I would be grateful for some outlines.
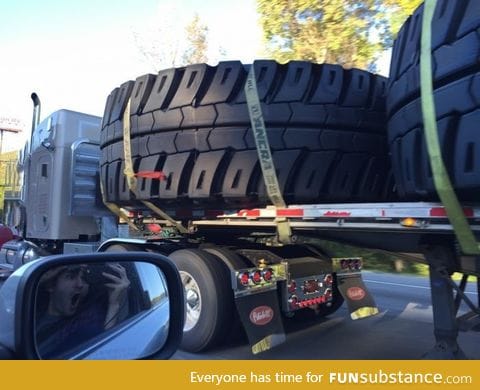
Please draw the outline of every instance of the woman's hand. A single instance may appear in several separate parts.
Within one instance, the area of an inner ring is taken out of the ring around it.
[[[105,319],[105,329],[112,327],[116,322],[118,314],[122,304],[126,298],[126,292],[130,284],[130,282],[126,274],[125,268],[117,263],[112,264],[107,264],[108,267],[112,269],[112,273],[106,272],[101,273],[103,276],[110,281],[104,285],[109,289],[109,300],[106,318]]]
[[[103,272],[102,275],[110,281],[109,283],[105,283],[105,285],[109,290],[109,304],[120,304],[124,298],[125,293],[131,283],[127,277],[125,268],[117,263],[113,264],[107,264],[108,267],[111,268],[114,273]]]

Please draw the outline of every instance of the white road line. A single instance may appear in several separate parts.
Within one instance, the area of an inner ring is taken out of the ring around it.
[[[374,280],[364,279],[365,282],[381,284],[388,285],[403,287],[414,288],[421,289],[430,290],[430,287],[413,285],[398,283],[388,282],[378,281]],[[475,296],[478,295],[474,292],[465,292],[465,294],[473,295]]]
[[[365,279],[363,280],[366,282],[381,284],[390,285],[402,287],[408,287],[422,289],[430,290],[430,287],[421,286],[411,285],[399,283],[387,282],[373,280]]]

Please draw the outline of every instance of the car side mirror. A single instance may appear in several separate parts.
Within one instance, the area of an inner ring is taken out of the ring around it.
[[[182,336],[184,316],[184,304],[183,289],[177,269],[166,256],[143,252],[115,253],[107,252],[82,255],[62,255],[45,257],[22,266],[9,277],[0,290],[0,358],[35,359],[120,359],[124,360],[153,358],[158,359],[168,358],[177,350]]]

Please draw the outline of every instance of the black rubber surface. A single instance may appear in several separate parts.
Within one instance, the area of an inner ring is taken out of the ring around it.
[[[198,352],[206,350],[224,341],[230,330],[235,311],[229,271],[223,262],[214,255],[199,249],[183,249],[171,253],[170,257],[180,272],[183,281],[193,279],[198,287],[198,302],[200,306],[198,321],[189,329],[184,329],[181,345],[182,350],[190,352]],[[191,299],[190,293],[186,292],[186,300]]]
[[[432,53],[435,100],[438,130],[444,161],[454,186],[462,200],[477,200],[480,193],[480,133],[478,129],[480,114],[480,36],[478,30],[480,26],[480,2],[476,0],[438,0],[433,21]],[[435,191],[424,137],[420,95],[420,77],[419,72],[420,40],[423,10],[423,4],[404,24],[394,45],[388,89],[387,103],[389,120],[388,135],[392,158],[393,169],[399,197],[406,199],[437,199]]]
[[[141,179],[138,186],[139,197],[160,203],[171,202],[256,205],[269,203],[260,170],[243,89],[249,66],[231,60],[212,66],[201,64],[163,70],[157,75],[144,75],[113,90],[106,103],[101,135],[102,159],[102,174],[109,201],[128,201],[132,197],[125,185],[123,171],[122,115],[129,97],[131,97],[131,132],[134,170],[161,170],[168,179],[160,182],[150,179]],[[385,97],[386,79],[357,69],[346,70],[337,65],[319,65],[307,62],[291,62],[282,66],[274,61],[261,60],[254,63],[260,99],[279,182],[287,203],[329,201],[377,201],[391,199],[393,187],[386,136]]]

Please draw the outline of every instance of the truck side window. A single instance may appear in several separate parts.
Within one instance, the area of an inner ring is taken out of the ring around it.
[[[44,163],[42,163],[41,166],[41,176],[47,178],[48,176],[48,164]]]

